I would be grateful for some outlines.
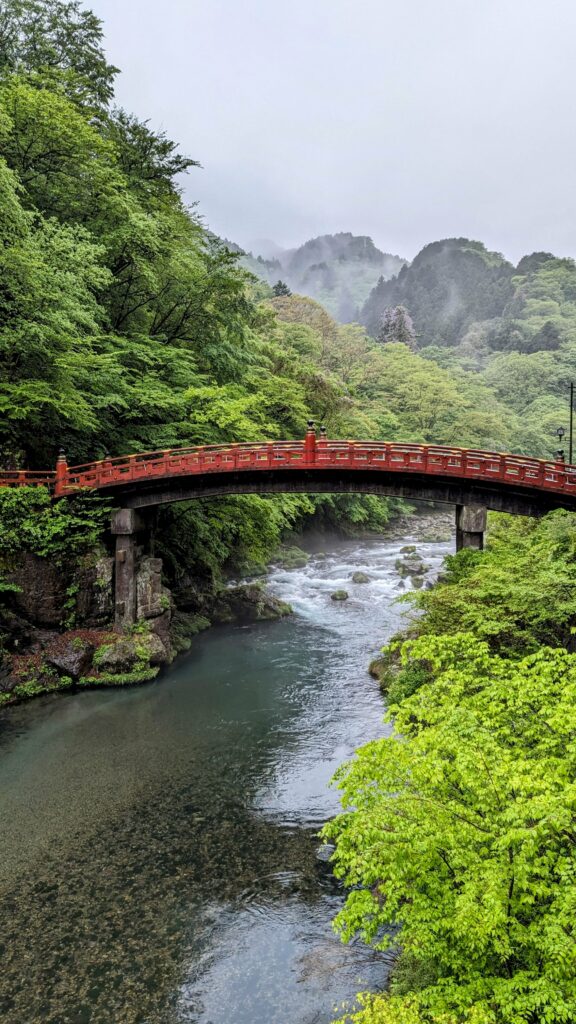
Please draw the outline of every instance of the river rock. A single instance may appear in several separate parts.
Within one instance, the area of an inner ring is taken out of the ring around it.
[[[83,676],[91,663],[94,649],[92,644],[80,638],[76,637],[60,643],[46,658],[47,663],[55,668],[59,675],[69,676],[75,680]]]
[[[156,633],[152,632],[137,633],[132,636],[120,638],[115,642],[102,645],[95,653],[93,659],[93,667],[97,672],[108,675],[122,675],[149,665],[156,666],[169,663],[171,659],[171,653]]]
[[[331,600],[337,602],[345,601],[350,597],[347,591],[342,589],[335,591],[331,594]]]
[[[316,851],[316,858],[323,862],[329,862],[335,850],[335,846],[333,844],[325,843],[320,846]]]
[[[166,664],[171,660],[169,652],[165,644],[157,633],[151,632],[146,639],[146,644],[148,651],[148,658],[150,665],[155,666]]]
[[[410,554],[414,553],[418,550],[417,549],[415,545],[405,545],[400,548],[400,553],[403,554]]]
[[[422,575],[428,571],[428,567],[424,564],[420,555],[412,554],[401,559],[397,559],[395,565],[396,569],[402,577]]]
[[[136,644],[133,638],[125,637],[116,642],[102,645],[95,653],[92,666],[100,672],[108,674],[122,674],[131,671],[139,659],[139,655],[136,649]]]
[[[261,583],[251,583],[229,588],[220,594],[214,606],[213,613],[213,620],[220,623],[275,620],[292,613],[291,606],[267,591]]]
[[[355,571],[352,575],[351,579],[353,583],[358,584],[365,584],[371,582],[371,577],[365,573],[361,571]]]
[[[277,560],[280,566],[287,569],[303,568],[309,562],[309,555],[301,549],[296,546],[282,547]]]

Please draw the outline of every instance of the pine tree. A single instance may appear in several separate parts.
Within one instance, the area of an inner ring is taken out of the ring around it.
[[[291,295],[291,291],[285,282],[279,280],[273,287],[273,292],[276,297],[287,297]]]
[[[386,307],[382,316],[376,340],[381,344],[402,343],[412,350],[416,350],[416,334],[411,316],[403,305],[395,307]]]

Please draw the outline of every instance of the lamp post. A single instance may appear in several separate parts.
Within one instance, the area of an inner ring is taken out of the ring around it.
[[[559,460],[564,461],[565,456],[564,451],[562,447],[562,442],[566,432],[565,427],[559,426],[554,433],[557,437],[560,445],[559,449],[555,453]]]
[[[574,432],[574,384],[572,381],[570,384],[570,431],[568,443],[568,462],[572,465],[573,446]]]

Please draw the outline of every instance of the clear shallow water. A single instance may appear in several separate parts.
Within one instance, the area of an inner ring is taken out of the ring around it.
[[[387,963],[360,944],[344,948],[333,935],[329,924],[342,902],[342,893],[317,855],[317,827],[338,809],[337,793],[327,785],[334,770],[359,744],[384,733],[382,697],[365,670],[370,658],[401,623],[402,607],[392,603],[401,592],[394,562],[405,539],[395,542],[332,542],[325,558],[313,557],[305,569],[271,572],[271,588],[294,606],[295,616],[281,622],[211,631],[197,639],[193,651],[160,681],[139,688],[54,696],[2,712],[0,719],[0,1017],[4,1024],[229,1024],[329,1024],[335,1008],[363,987],[377,988],[385,984]],[[434,571],[451,545],[417,544]],[[371,583],[354,585],[349,576],[358,569],[370,574]],[[351,598],[341,605],[330,600],[331,591],[346,588]]]

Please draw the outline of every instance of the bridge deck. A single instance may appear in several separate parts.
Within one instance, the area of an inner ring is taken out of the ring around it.
[[[115,488],[147,481],[230,473],[249,471],[322,470],[371,471],[382,470],[391,473],[487,482],[576,498],[576,467],[562,463],[502,453],[442,446],[363,441],[332,441],[309,434],[304,441],[280,441],[258,443],[194,446],[109,458],[79,466],[68,467],[64,458],[60,458],[55,471],[0,471],[0,486],[7,487],[38,485],[48,486],[56,497],[70,495],[82,488],[110,491]]]

